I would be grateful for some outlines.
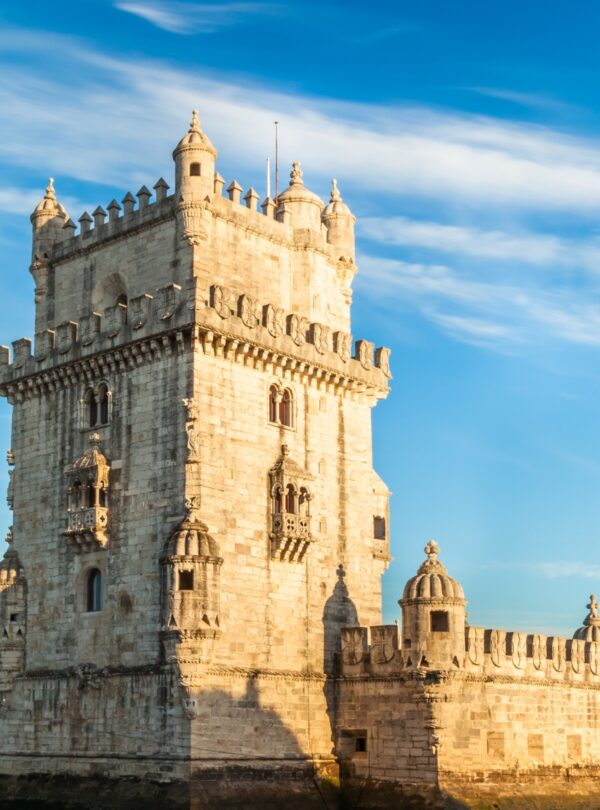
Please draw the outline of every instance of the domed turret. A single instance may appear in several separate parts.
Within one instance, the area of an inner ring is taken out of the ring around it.
[[[583,626],[575,631],[573,638],[585,641],[600,641],[600,616],[598,613],[599,606],[596,600],[596,597],[593,593],[590,597],[590,601],[587,607],[589,612],[583,622]]]
[[[406,583],[400,603],[403,617],[403,652],[406,666],[448,669],[462,666],[465,652],[465,610],[466,602],[461,584],[447,574],[447,570],[438,559],[439,547],[435,541],[430,541],[424,549],[427,558],[418,570],[417,574]]]
[[[293,162],[290,177],[290,185],[279,195],[278,200],[277,217],[281,218],[285,210],[290,216],[290,224],[295,228],[307,228],[319,232],[321,231],[321,213],[323,209],[323,202],[320,197],[305,187],[303,181],[303,173],[298,162]]]
[[[215,162],[217,155],[217,151],[209,139],[201,130],[197,109],[192,112],[192,120],[188,131],[181,140],[173,152],[173,157],[176,167],[176,199],[188,202],[198,201],[213,193],[214,187]]]
[[[208,527],[200,520],[194,498],[186,503],[187,515],[171,535],[166,544],[161,562],[162,570],[162,616],[161,637],[166,660],[191,665],[211,659],[213,642],[220,636],[219,600],[220,592],[220,570],[223,560],[219,555],[218,542],[208,533]]]
[[[65,237],[63,229],[69,218],[64,208],[57,200],[52,177],[49,181],[44,197],[38,204],[31,215],[30,219],[32,223],[33,235],[32,255],[34,260],[42,260],[48,257],[54,243]]]
[[[10,531],[6,539],[9,547],[0,563],[0,688],[5,688],[11,683],[17,674],[23,671],[26,624],[26,585],[24,572],[16,552],[12,547],[12,535]]]
[[[356,219],[342,199],[337,184],[337,180],[333,178],[330,199],[322,214],[322,220],[327,229],[327,240],[336,250],[336,258],[353,262],[355,255],[355,245],[354,224]]]

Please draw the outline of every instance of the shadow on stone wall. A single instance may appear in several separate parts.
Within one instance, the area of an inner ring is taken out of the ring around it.
[[[326,601],[323,612],[324,644],[324,668],[327,678],[324,688],[328,715],[331,728],[331,740],[334,747],[336,742],[335,737],[336,733],[339,695],[335,678],[340,674],[341,638],[341,628],[347,626],[355,626],[359,624],[357,609],[350,597],[348,588],[345,581],[345,569],[339,564],[337,571],[338,580],[331,595]]]

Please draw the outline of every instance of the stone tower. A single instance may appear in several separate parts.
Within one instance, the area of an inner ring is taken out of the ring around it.
[[[270,768],[332,760],[335,713],[334,685],[342,625],[380,621],[380,578],[388,560],[388,491],[372,468],[371,408],[388,393],[389,351],[351,336],[350,308],[354,261],[354,218],[334,182],[328,206],[305,186],[299,163],[294,163],[289,187],[276,200],[266,199],[258,210],[258,194],[232,181],[223,197],[224,180],[215,170],[217,153],[194,114],[190,128],[174,150],[175,190],[170,196],[165,180],[133,194],[79,217],[80,233],[57,200],[52,182],[32,217],[36,318],[35,342],[22,338],[0,353],[0,392],[13,405],[11,502],[14,510],[12,542],[0,591],[0,616],[16,615],[11,644],[0,645],[0,689],[4,690],[1,767],[35,773],[44,751],[53,750],[52,766],[57,772],[85,773],[91,761],[98,772],[138,775],[159,774],[159,762],[169,762],[169,779],[187,779],[233,759]]]

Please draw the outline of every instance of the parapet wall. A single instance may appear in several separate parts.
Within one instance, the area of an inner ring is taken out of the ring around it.
[[[219,285],[213,285],[206,291],[197,290],[197,280],[191,277],[184,288],[174,283],[130,299],[127,306],[120,304],[106,308],[103,313],[91,312],[78,321],[67,321],[37,333],[34,347],[28,337],[12,342],[12,354],[7,346],[0,347],[0,393],[5,395],[23,388],[24,382],[36,377],[47,378],[49,372],[106,351],[119,351],[135,362],[143,362],[144,354],[160,350],[159,336],[195,326],[206,353],[242,354],[242,359],[281,363],[290,370],[337,384],[343,381],[354,390],[375,392],[385,397],[390,376],[389,349],[382,347],[375,350],[373,344],[365,340],[356,340],[352,354],[353,336],[339,331],[333,332],[321,323],[310,323],[307,318],[267,304],[260,304],[253,298]],[[136,340],[142,343],[149,340],[155,344],[147,349],[136,347]]]
[[[520,679],[532,679],[580,684],[592,684],[600,686],[600,643],[560,637],[466,626],[464,648],[456,650],[453,670],[481,674],[486,676]],[[368,628],[352,627],[342,629],[342,673],[344,677],[391,676],[418,670],[423,671],[441,669],[427,658],[428,651],[426,643],[419,649],[400,650],[398,625],[385,625]]]
[[[58,240],[54,242],[49,258],[54,262],[64,261],[79,253],[95,248],[113,239],[119,238],[135,231],[156,225],[160,221],[174,218],[179,206],[174,195],[167,195],[168,186],[162,178],[155,184],[156,198],[151,202],[152,193],[144,186],[137,193],[137,209],[135,197],[129,192],[124,196],[121,206],[114,198],[105,210],[100,204],[94,211],[92,217],[85,211],[79,219],[79,233],[76,224],[71,218],[67,221]],[[252,187],[242,198],[243,188],[234,179],[227,190],[228,198],[222,197],[224,180],[217,172],[214,182],[214,194],[205,203],[215,216],[236,220],[246,228],[254,228],[270,238],[290,244],[299,241],[294,236],[293,222],[285,204],[277,208],[274,201],[269,197],[258,207],[259,196]],[[309,246],[336,257],[334,248],[327,243],[327,226],[322,222],[319,231],[308,234],[305,228],[297,229],[300,242],[308,242]]]

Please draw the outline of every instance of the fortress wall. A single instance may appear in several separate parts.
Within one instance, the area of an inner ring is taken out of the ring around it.
[[[461,673],[444,683],[443,678],[438,690],[444,696],[436,716],[438,725],[440,773],[452,773],[455,777],[480,778],[485,774],[490,778],[504,771],[523,773],[522,779],[527,780],[527,772],[546,767],[572,768],[575,773],[600,758],[600,685],[562,683],[546,678],[536,683],[528,678],[519,681],[500,676],[496,678],[465,675]]]
[[[345,751],[357,774],[368,772],[375,778],[411,783],[409,768],[415,757],[431,757],[442,782],[446,778],[453,784],[508,778],[527,784],[545,778],[562,780],[566,774],[583,777],[600,756],[600,643],[473,627],[467,627],[464,650],[456,650],[457,665],[450,670],[420,663],[428,654],[426,641],[420,650],[399,650],[397,626],[346,628],[342,633],[342,680],[340,686],[339,729],[352,729],[353,722],[366,737],[368,755]]]
[[[336,750],[345,773],[350,777],[397,782],[405,786],[418,786],[435,785],[437,780],[437,751],[427,704],[422,699],[422,692],[417,682],[408,679],[374,677],[370,678],[343,679],[339,686],[339,706],[337,716]],[[365,738],[366,751],[359,750],[362,745],[356,741]]]
[[[41,773],[116,778],[128,776],[163,781],[190,779],[191,775],[233,767],[261,770],[298,767],[309,762],[332,763],[332,733],[326,709],[323,679],[298,676],[292,673],[266,674],[207,671],[196,686],[181,688],[176,670],[122,673],[86,666],[59,673],[19,678],[11,695],[1,707],[0,774],[12,775]]]

